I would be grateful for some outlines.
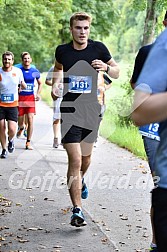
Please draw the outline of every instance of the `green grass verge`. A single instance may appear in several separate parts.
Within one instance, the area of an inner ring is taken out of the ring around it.
[[[146,160],[146,156],[145,152],[142,138],[138,130],[138,128],[132,125],[128,127],[126,126],[121,126],[116,124],[114,120],[114,116],[109,118],[106,110],[106,114],[105,114],[100,126],[100,135],[107,139],[109,141],[116,144],[121,147],[126,149],[133,153],[135,155],[141,158]]]
[[[53,101],[51,95],[51,86],[46,85],[45,83],[45,79],[46,74],[44,75],[43,73],[42,76],[42,80],[43,84],[41,94],[40,94],[43,101],[47,103],[46,104],[50,106],[51,108],[53,104]]]

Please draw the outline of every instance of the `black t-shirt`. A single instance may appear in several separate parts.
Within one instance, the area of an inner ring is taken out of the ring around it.
[[[106,46],[102,43],[97,41],[89,40],[88,39],[88,44],[86,48],[82,50],[77,50],[73,48],[73,42],[67,43],[69,44],[60,45],[56,48],[55,57],[58,63],[62,64],[63,66],[63,71],[66,72],[78,61],[80,60],[84,60],[91,64],[93,60],[97,59],[101,60],[105,63],[109,61],[111,59],[111,55]]]
[[[144,46],[141,48],[140,49],[136,57],[135,62],[133,73],[131,80],[132,83],[136,83],[141,71],[143,66],[150,51],[153,45],[154,44],[150,44],[145,46]]]
[[[98,41],[88,40],[88,44],[86,48],[82,50],[77,50],[73,48],[73,42],[67,43],[68,44],[59,45],[56,49],[55,53],[55,57],[57,62],[63,65],[63,69],[64,73],[65,73],[75,65],[78,61],[83,60],[87,62],[91,65],[92,61],[96,59],[101,60],[105,63],[107,63],[112,57],[109,51],[105,45],[101,42]],[[73,101],[77,99],[80,95],[71,93],[68,92],[63,95],[63,101]],[[68,81],[67,79],[63,81],[65,85],[66,85]],[[84,73],[84,68],[83,70],[83,75]]]

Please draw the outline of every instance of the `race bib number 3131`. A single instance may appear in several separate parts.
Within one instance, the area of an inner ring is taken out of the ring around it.
[[[69,75],[69,81],[68,88],[68,92],[75,93],[91,93],[92,87],[92,76],[79,76]]]

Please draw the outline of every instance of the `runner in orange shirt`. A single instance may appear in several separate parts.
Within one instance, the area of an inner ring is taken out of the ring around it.
[[[2,148],[2,152],[0,156],[1,158],[5,158],[7,157],[6,136],[6,124],[5,120],[7,121],[8,133],[8,150],[11,154],[14,150],[14,137],[16,133],[17,128],[18,112],[18,91],[20,92],[21,90],[26,88],[26,85],[24,81],[23,75],[21,70],[13,66],[14,58],[14,56],[12,52],[8,51],[2,54],[2,61],[3,65],[0,69],[0,140]]]

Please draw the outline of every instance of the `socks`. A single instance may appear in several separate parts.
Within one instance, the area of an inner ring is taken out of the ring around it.
[[[152,243],[151,243],[150,247],[152,248],[156,248],[158,246],[156,244]]]

